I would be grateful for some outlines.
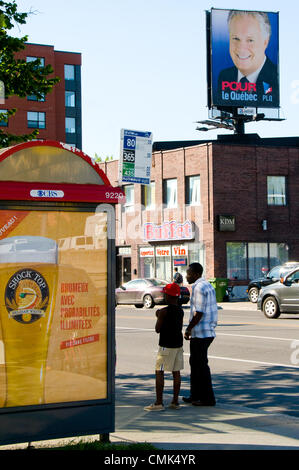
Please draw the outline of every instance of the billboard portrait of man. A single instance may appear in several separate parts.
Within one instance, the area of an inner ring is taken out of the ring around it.
[[[212,78],[212,104],[218,106],[235,106],[266,107],[275,108],[279,107],[278,53],[278,13],[269,13],[253,11],[233,10],[221,10],[213,9],[211,18]]]

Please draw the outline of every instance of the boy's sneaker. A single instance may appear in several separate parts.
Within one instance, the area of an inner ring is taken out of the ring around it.
[[[146,407],[144,407],[144,410],[147,411],[163,411],[165,410],[164,405],[160,404],[159,405],[153,404],[150,405]]]
[[[170,409],[174,409],[176,410],[181,408],[181,406],[177,403],[170,403],[169,407]]]

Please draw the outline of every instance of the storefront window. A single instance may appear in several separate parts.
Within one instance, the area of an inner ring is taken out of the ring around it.
[[[161,247],[156,247],[156,275],[155,277],[162,280],[170,281],[172,280],[171,261],[171,247],[169,246],[159,246]]]
[[[285,243],[271,243],[269,244],[270,248],[270,264],[269,268],[271,269],[271,268],[284,263],[288,261],[288,252],[289,248],[287,244]]]
[[[268,245],[265,243],[248,243],[248,261],[249,279],[253,279],[257,277],[263,276],[268,270]]]
[[[139,277],[144,278],[154,278],[155,276],[155,265],[154,252],[154,248],[150,247],[143,247],[139,248]]]
[[[288,245],[284,243],[241,243],[229,242],[227,245],[227,276],[229,279],[242,280],[252,279],[266,275],[269,270],[273,267],[284,263],[288,261]]]
[[[230,279],[247,279],[247,266],[246,247],[246,243],[232,242],[227,242],[227,277]]]

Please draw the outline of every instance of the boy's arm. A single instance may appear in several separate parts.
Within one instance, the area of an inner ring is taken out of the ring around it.
[[[157,310],[156,313],[157,319],[155,327],[155,331],[158,333],[160,333],[161,328],[167,311],[167,310],[166,306],[165,308]]]

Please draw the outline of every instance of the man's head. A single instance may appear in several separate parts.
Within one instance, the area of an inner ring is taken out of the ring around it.
[[[173,304],[177,304],[179,296],[180,296],[180,288],[178,284],[174,283],[169,283],[171,284],[167,284],[163,289],[164,294],[165,292],[166,298],[166,302],[169,303]]]
[[[203,272],[203,268],[201,264],[199,263],[191,263],[187,271],[186,277],[189,284],[193,284],[197,279],[201,277]]]
[[[268,16],[267,14],[262,12],[236,11],[232,10],[228,17],[229,34],[230,44],[230,55],[235,65],[243,75],[248,75],[254,72],[260,68],[265,58],[265,51],[268,45],[271,33],[271,27]]]

